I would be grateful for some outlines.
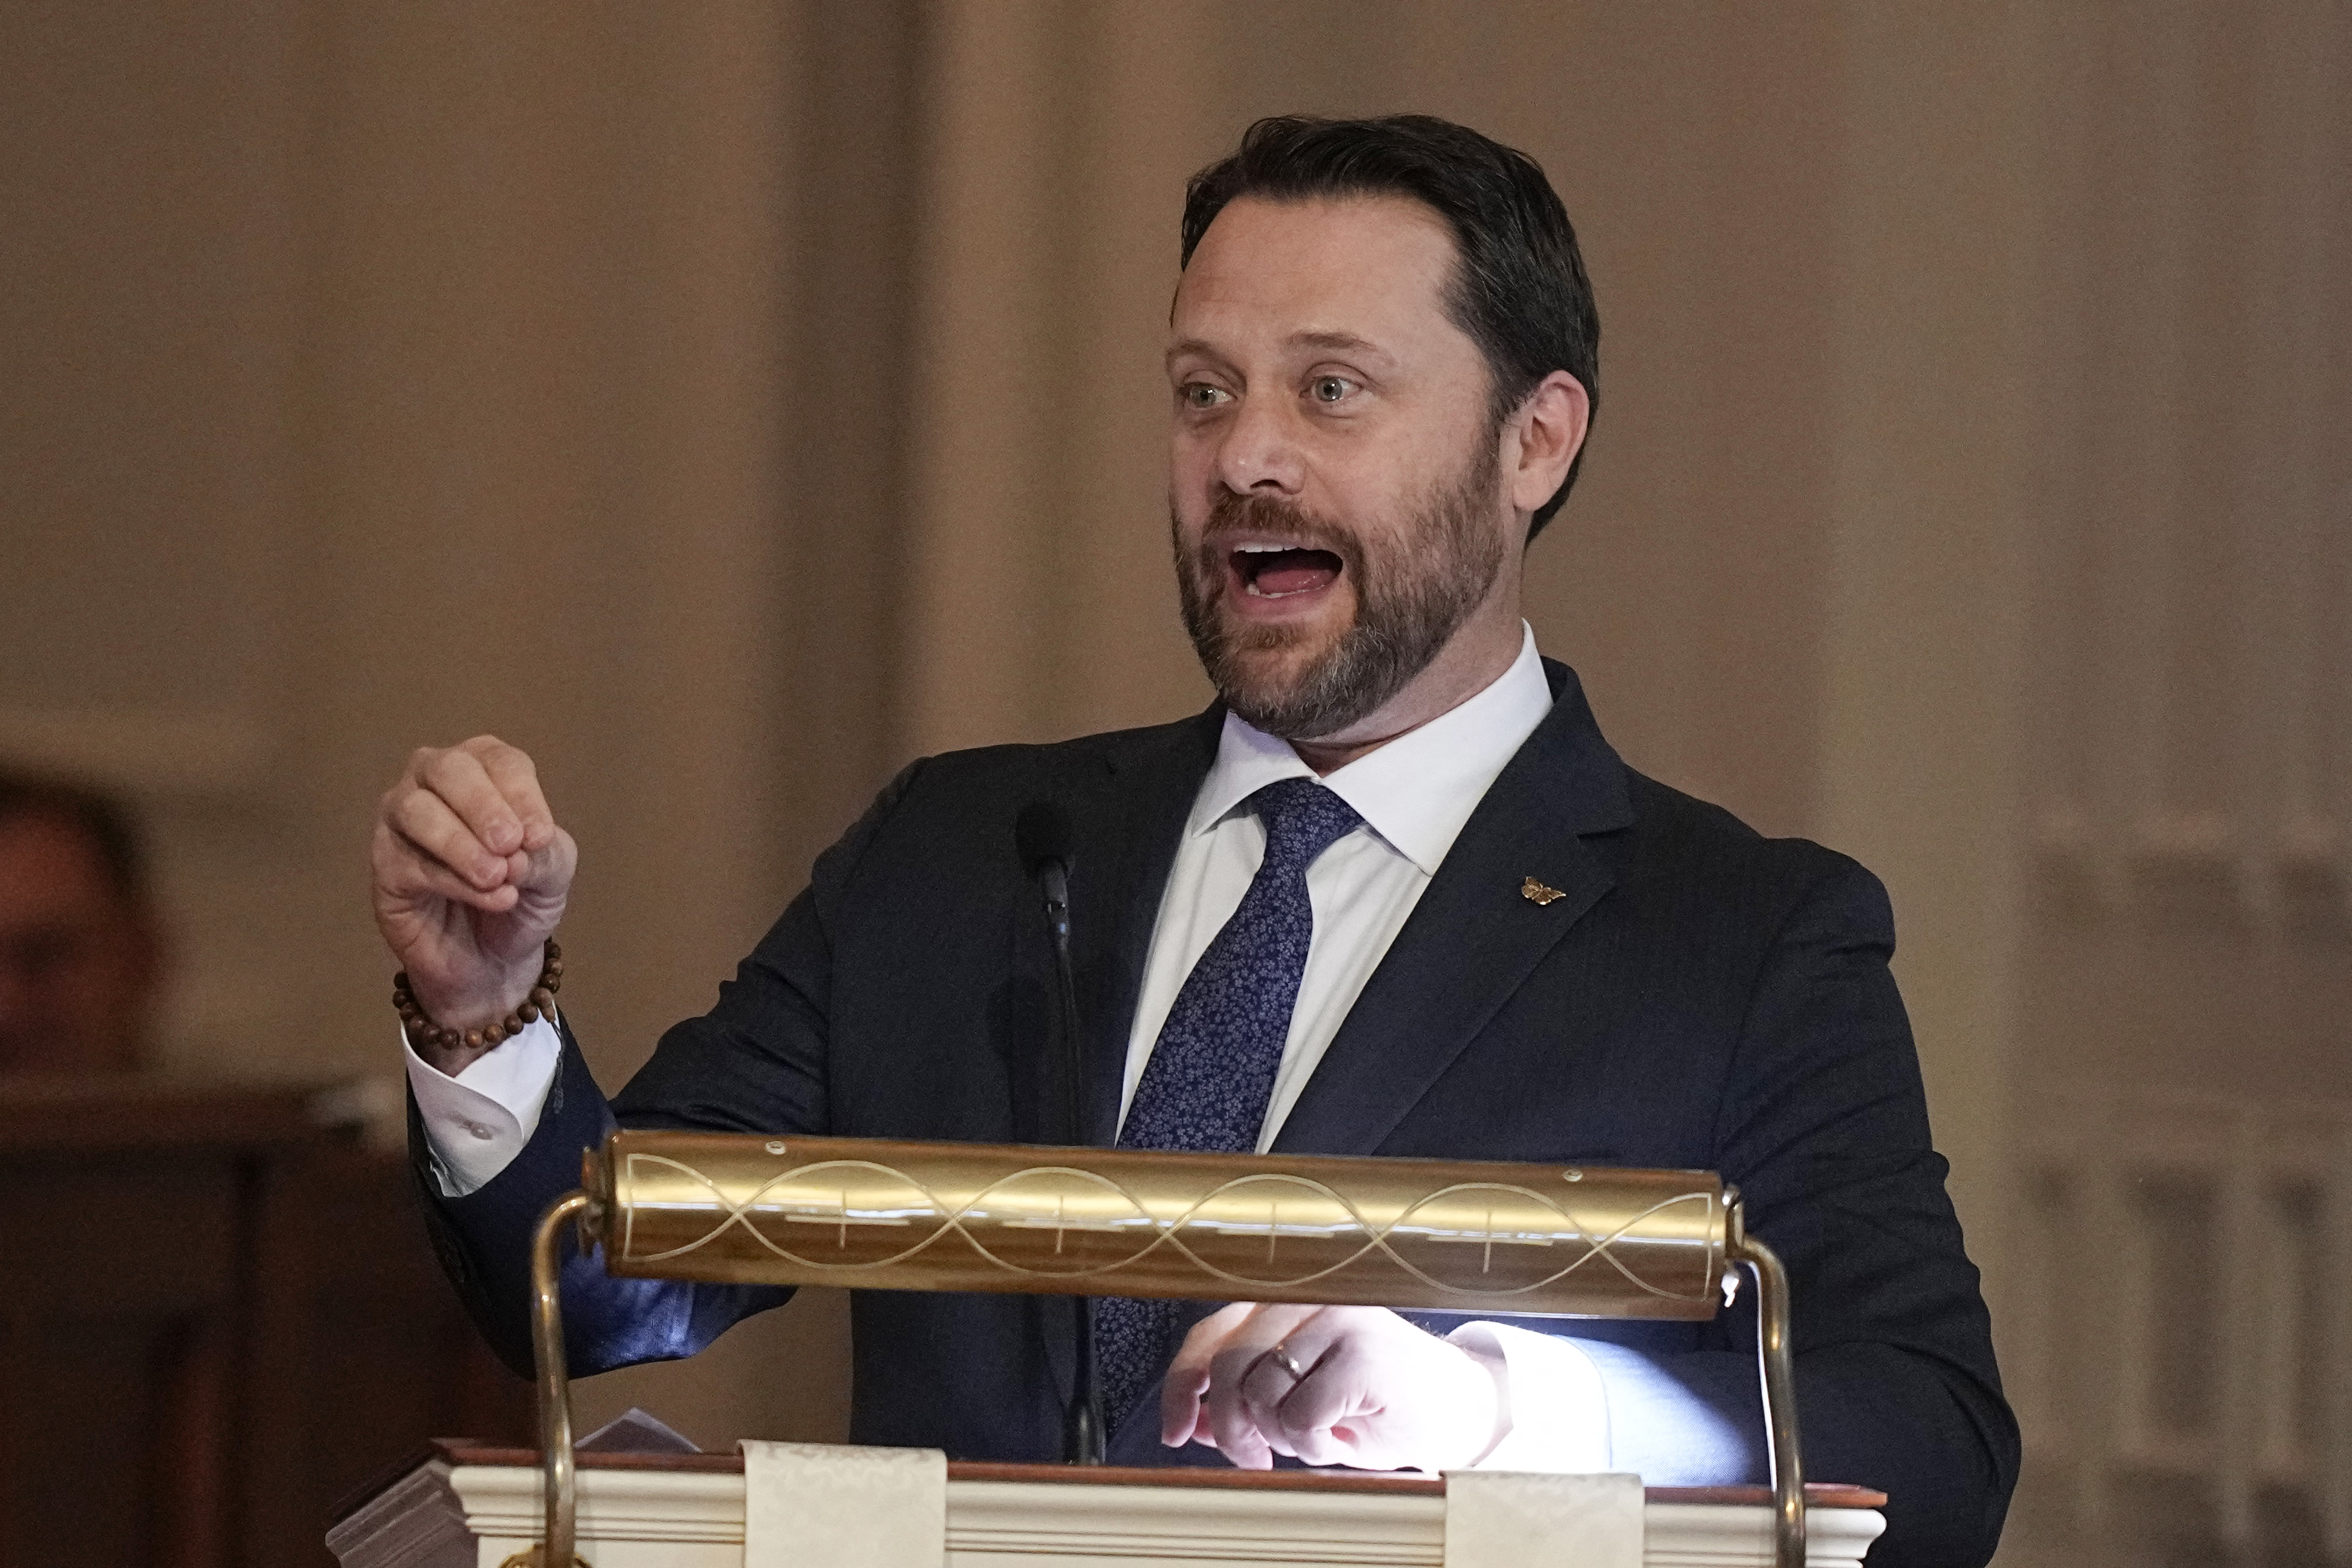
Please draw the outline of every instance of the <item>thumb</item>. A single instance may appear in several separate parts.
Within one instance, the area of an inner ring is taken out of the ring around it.
[[[561,914],[577,869],[578,847],[567,831],[558,827],[547,842],[536,849],[517,851],[508,857],[509,880],[520,895],[516,913],[525,919],[545,919],[551,924],[553,917]]]

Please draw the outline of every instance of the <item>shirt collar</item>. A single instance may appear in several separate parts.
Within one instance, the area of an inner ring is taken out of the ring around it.
[[[1522,648],[1512,665],[1494,682],[1456,707],[1322,778],[1381,837],[1432,877],[1496,777],[1547,715],[1554,700],[1530,629],[1523,623]],[[1188,824],[1189,833],[1207,832],[1265,785],[1285,778],[1316,776],[1286,742],[1257,730],[1227,711],[1215,760],[1199,791]]]

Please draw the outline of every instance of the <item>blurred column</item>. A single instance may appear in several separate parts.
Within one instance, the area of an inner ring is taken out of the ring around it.
[[[1051,515],[1036,521],[1051,531],[1050,724],[1055,733],[1078,733],[1171,720],[1206,705],[1212,694],[1181,626],[1167,528],[1167,480],[1171,395],[1162,363],[1166,322],[1179,273],[1180,224],[1186,180],[1232,147],[1242,124],[1225,107],[1228,55],[1211,7],[1119,0],[1082,8],[1073,41],[1087,64],[1075,77],[1076,122],[1066,192],[1083,219],[1071,239],[1073,268],[1064,310],[1068,388]]]
[[[1060,419],[1067,396],[1055,332],[1067,308],[1066,222],[1083,219],[1066,183],[1073,89],[1063,67],[1070,7],[1053,0],[944,0],[929,17],[925,55],[927,120],[918,223],[915,333],[904,383],[914,407],[908,459],[910,494],[908,552],[899,578],[906,651],[898,701],[903,747],[908,753],[1044,737],[1042,690],[1051,672],[1051,623],[1083,582],[1056,564],[1056,531],[1066,522],[1066,494],[1055,471],[1068,437]]]
[[[389,963],[368,926],[358,868],[366,807],[410,746],[492,730],[532,751],[556,811],[582,841],[565,1003],[604,1084],[617,1089],[670,1021],[698,1011],[795,887],[812,806],[790,764],[794,748],[831,743],[811,720],[827,668],[786,663],[807,604],[824,594],[824,542],[837,520],[792,492],[787,420],[835,416],[795,379],[782,312],[795,292],[804,236],[793,208],[799,7],[732,1],[690,7],[492,12],[440,4],[317,16],[305,528],[288,542],[289,575],[304,584],[297,712],[308,847],[316,864],[348,868],[289,892],[307,901],[322,1021],[281,1047],[304,1064],[396,1068],[396,1046],[377,986]],[[838,1299],[817,1295],[732,1332],[706,1356],[590,1381],[580,1394],[584,1423],[638,1401],[707,1444],[746,1435],[838,1436],[847,1396]]]
[[[1902,941],[1895,965],[1916,1026],[1938,1142],[1954,1162],[1953,1187],[1974,1255],[1998,1286],[2006,1223],[2005,1132],[2014,991],[2016,813],[2025,519],[2019,314],[2032,164],[2022,133],[2021,7],[1943,11],[1847,5],[1843,277],[1833,385],[1836,409],[1818,836],[1870,865],[1889,885]]]

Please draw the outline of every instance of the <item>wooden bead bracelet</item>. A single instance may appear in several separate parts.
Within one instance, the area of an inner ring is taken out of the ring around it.
[[[560,947],[551,940],[545,944],[545,964],[526,1000],[506,1016],[485,1026],[461,1031],[435,1023],[417,1004],[404,969],[394,976],[393,1000],[411,1043],[446,1051],[460,1048],[478,1050],[520,1035],[528,1025],[552,1011],[555,992],[560,990],[563,966]]]

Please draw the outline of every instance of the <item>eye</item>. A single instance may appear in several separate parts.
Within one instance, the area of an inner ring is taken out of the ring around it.
[[[1353,382],[1345,377],[1334,374],[1315,376],[1309,384],[1310,394],[1316,402],[1327,405],[1335,404],[1345,399],[1356,387]]]
[[[1187,407],[1197,410],[1212,408],[1230,400],[1230,395],[1221,388],[1206,383],[1192,382],[1183,384],[1180,389],[1180,397]]]

